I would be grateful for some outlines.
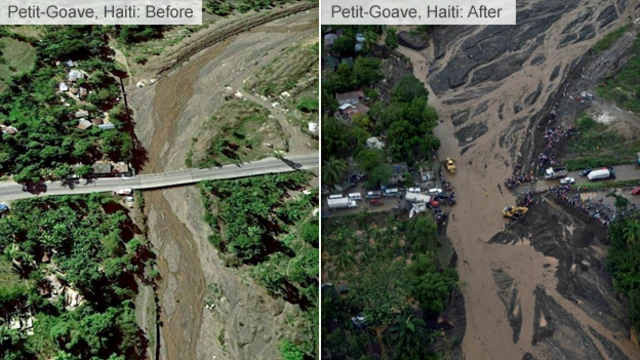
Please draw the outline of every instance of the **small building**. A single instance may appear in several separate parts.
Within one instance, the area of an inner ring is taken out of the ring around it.
[[[0,130],[3,134],[7,134],[12,135],[17,133],[18,132],[16,128],[12,126],[0,125]]]
[[[77,65],[71,60],[67,60],[65,63],[66,66],[70,68],[74,67]]]
[[[5,203],[4,202],[0,203],[0,214],[3,213],[7,212],[9,210],[9,206]]]
[[[347,104],[349,105],[346,109],[342,110],[343,115],[350,119],[352,119],[354,115],[362,113],[366,114],[369,112],[369,108],[363,104],[359,103],[353,104],[355,105]]]
[[[85,130],[90,127],[94,124],[90,121],[84,118],[82,118],[78,120],[78,124],[77,127],[82,130]]]
[[[329,33],[324,35],[324,47],[327,48],[331,47],[336,39],[338,38],[338,35],[337,35],[333,33]]]
[[[77,70],[74,69],[74,70],[69,71],[68,76],[68,81],[74,82],[78,80],[79,79],[84,79],[85,77],[85,73],[81,71]]]
[[[96,125],[102,125],[103,123],[103,119],[99,118],[93,118],[92,121],[93,124]]]
[[[339,105],[349,104],[354,105],[352,104],[357,104],[363,101],[364,101],[365,96],[362,90],[358,90],[354,91],[343,93],[336,94],[336,99]]]
[[[111,123],[104,123],[97,126],[102,130],[107,130],[114,129],[115,127],[115,125]]]
[[[69,90],[69,88],[65,83],[61,82],[58,87],[60,92],[65,92]]]
[[[308,128],[309,132],[314,133],[316,133],[318,131],[319,125],[317,122],[309,122],[308,124]]]
[[[366,140],[366,144],[367,148],[372,149],[383,149],[385,145],[384,142],[383,142],[376,137],[371,137]]]
[[[79,96],[82,97],[86,97],[88,94],[88,90],[85,88],[84,87],[80,87],[79,90]]]
[[[342,59],[341,63],[345,63],[352,67],[354,66],[354,61],[353,57],[345,57],[347,58],[342,58]]]
[[[327,56],[327,64],[330,69],[334,71],[335,71],[340,63],[340,58],[330,55],[331,56]]]
[[[130,166],[126,163],[123,162],[119,162],[113,165],[113,171],[118,174],[129,176],[130,176],[132,172]]]
[[[89,116],[89,112],[86,110],[79,110],[75,112],[75,117],[78,118],[85,118]]]
[[[111,175],[113,171],[113,164],[109,162],[98,161],[100,162],[95,162],[92,166],[94,173],[95,176],[100,176]]]
[[[360,33],[357,33],[355,37],[355,39],[357,43],[361,43],[365,41],[366,39],[364,35]]]

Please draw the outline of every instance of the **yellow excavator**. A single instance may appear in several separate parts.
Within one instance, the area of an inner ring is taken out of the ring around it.
[[[525,207],[512,206],[511,205],[506,207],[503,211],[504,218],[505,217],[511,219],[518,219],[522,217],[527,213],[528,209],[529,208]]]
[[[456,170],[456,166],[454,160],[450,158],[448,158],[444,161],[442,161],[442,163],[450,173],[455,174]]]

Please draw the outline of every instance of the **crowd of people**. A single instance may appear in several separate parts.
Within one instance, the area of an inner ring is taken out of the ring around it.
[[[508,189],[512,189],[524,183],[534,183],[538,179],[530,174],[522,174],[522,163],[515,163],[514,168],[513,175],[509,178],[504,181],[505,185]]]
[[[533,191],[527,191],[522,199],[518,199],[517,202],[517,206],[525,207],[529,207],[535,203],[537,203],[537,200],[535,200]]]
[[[567,185],[560,185],[549,188],[549,192],[553,194],[557,197],[567,202],[577,208],[581,210],[586,214],[600,223],[604,226],[608,226],[614,219],[614,207],[607,203],[603,203],[604,197],[594,201],[588,199],[586,200],[582,200],[579,193],[571,193],[571,186]]]

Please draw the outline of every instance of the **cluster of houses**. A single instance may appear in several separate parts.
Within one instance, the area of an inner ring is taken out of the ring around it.
[[[71,59],[63,63],[68,69],[66,82],[59,82],[58,89],[61,94],[66,94],[78,103],[82,103],[91,92],[84,87],[76,85],[79,79],[84,79],[89,76],[85,71],[76,69],[76,64]],[[96,126],[103,130],[115,129],[115,125],[111,123],[107,112],[104,112],[100,115],[96,116],[90,115],[87,110],[79,110],[75,112],[75,117],[78,122],[77,129],[85,130],[95,125]],[[61,97],[61,101],[66,107],[70,107],[71,105],[65,97]],[[60,66],[60,61],[55,64]]]
[[[366,98],[362,90],[350,91],[352,92],[340,93],[336,94],[336,99],[339,105],[338,110],[334,115],[335,117],[344,121],[345,122],[350,122],[356,114],[368,114],[369,108],[363,103],[366,99]]]

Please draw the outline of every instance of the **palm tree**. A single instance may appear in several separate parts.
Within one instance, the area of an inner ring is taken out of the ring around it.
[[[322,181],[327,184],[334,184],[342,178],[348,166],[347,161],[340,159],[332,158],[323,162],[322,170]]]
[[[632,246],[637,245],[640,241],[640,220],[631,220],[629,226],[624,229],[624,233],[625,239],[628,245]]]
[[[396,347],[406,347],[408,352],[412,348],[417,348],[422,340],[426,338],[426,323],[420,318],[416,318],[411,315],[405,319],[403,315],[400,315],[397,320],[396,324],[391,329],[391,339]]]
[[[362,49],[365,54],[368,54],[372,52],[374,48],[378,41],[379,37],[374,31],[370,30],[369,30],[364,33],[364,35],[365,39],[362,44]]]
[[[336,254],[334,258],[334,264],[337,271],[342,272],[350,270],[355,264],[355,260],[353,256],[354,247],[352,243],[348,242],[343,242]]]

